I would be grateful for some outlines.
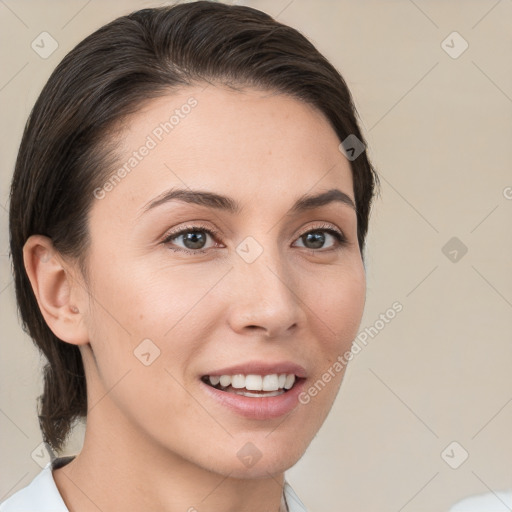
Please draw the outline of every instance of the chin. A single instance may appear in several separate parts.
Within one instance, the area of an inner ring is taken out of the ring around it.
[[[233,478],[244,479],[267,479],[282,474],[298,462],[302,455],[295,457],[284,457],[274,456],[272,460],[268,460],[264,461],[263,457],[251,467],[246,467],[242,464],[230,464],[225,469],[228,471],[220,471],[220,473]]]
[[[219,455],[223,460],[218,472],[231,477],[243,479],[259,479],[281,474],[296,464],[303,455],[307,447],[307,443],[303,442],[298,442],[297,436],[290,436],[287,441],[283,441],[282,436],[278,439],[277,437],[273,442],[269,442],[269,438],[254,439],[254,442],[245,440],[240,444],[241,448],[237,448],[235,457],[230,457],[226,458],[226,451]]]

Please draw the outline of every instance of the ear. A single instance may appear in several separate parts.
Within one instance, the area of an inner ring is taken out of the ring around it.
[[[73,279],[72,269],[54,248],[50,238],[40,235],[33,235],[28,238],[23,248],[23,255],[25,267],[41,312],[48,326],[57,337],[66,342],[77,345],[83,345],[89,342],[89,338],[82,313],[85,309],[87,303],[85,299],[87,294],[83,287]]]

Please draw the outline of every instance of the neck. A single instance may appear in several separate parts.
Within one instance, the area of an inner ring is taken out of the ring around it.
[[[222,510],[226,512],[259,512],[263,511],[280,512],[284,481],[284,473],[256,479],[235,478],[209,470],[181,457],[157,444],[144,433],[139,431],[114,408],[107,395],[99,406],[89,413],[83,448],[79,455],[64,467],[54,470],[54,479],[70,512],[79,511],[156,510],[164,512],[210,512]]]

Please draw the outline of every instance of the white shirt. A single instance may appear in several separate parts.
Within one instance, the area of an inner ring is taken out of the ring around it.
[[[47,464],[39,474],[25,487],[16,492],[6,500],[0,504],[0,512],[69,512],[56,485],[52,471],[70,461],[73,457],[65,457],[55,459]],[[307,512],[305,507],[295,493],[290,485],[285,480],[280,510],[279,512]]]
[[[510,491],[501,491],[494,493],[489,493],[481,494],[469,497],[462,500],[457,503],[450,508],[449,512],[510,512],[512,509],[512,490]]]

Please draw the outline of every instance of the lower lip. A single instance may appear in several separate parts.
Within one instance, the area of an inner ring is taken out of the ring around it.
[[[299,379],[291,389],[280,395],[269,397],[246,397],[242,395],[221,391],[201,381],[200,382],[204,390],[214,399],[238,414],[247,418],[259,420],[265,420],[278,418],[292,411],[299,404],[298,397],[304,387],[305,379]]]

